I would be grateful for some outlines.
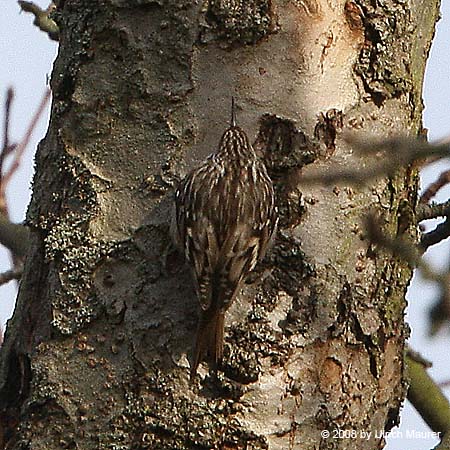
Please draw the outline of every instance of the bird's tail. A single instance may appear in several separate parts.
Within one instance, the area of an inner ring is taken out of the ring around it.
[[[216,366],[222,360],[223,352],[224,324],[224,312],[207,310],[209,311],[202,311],[198,327],[195,345],[193,362],[191,370],[191,380],[196,374],[198,366],[206,357]]]

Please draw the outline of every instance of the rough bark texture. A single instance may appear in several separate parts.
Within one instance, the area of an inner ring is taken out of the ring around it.
[[[53,103],[50,130],[38,150],[33,199],[27,215],[33,242],[13,319],[9,325],[1,355],[0,390],[4,442],[8,449],[131,449],[239,449],[382,448],[382,432],[397,424],[399,409],[405,394],[403,347],[408,331],[404,322],[405,292],[412,273],[405,264],[367,244],[360,218],[373,208],[385,219],[386,233],[414,235],[414,224],[409,221],[416,203],[416,171],[405,168],[393,179],[379,179],[363,188],[340,186],[302,186],[301,175],[311,170],[368,165],[373,157],[357,157],[342,139],[342,130],[357,130],[368,135],[416,134],[421,131],[421,90],[424,68],[437,14],[438,3],[400,0],[305,0],[126,0],[59,0],[57,17],[61,30],[60,50],[52,77]],[[215,377],[203,364],[193,385],[189,381],[189,361],[199,311],[188,269],[169,248],[168,227],[174,184],[190,168],[215,149],[229,118],[231,95],[238,99],[238,120],[266,160],[276,185],[281,225],[272,250],[227,316],[224,365]],[[344,439],[336,431],[346,429],[358,433]],[[361,431],[373,432],[369,440],[359,439]],[[327,440],[320,431],[331,431]]]

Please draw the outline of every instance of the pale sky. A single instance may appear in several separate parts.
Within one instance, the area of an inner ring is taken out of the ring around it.
[[[47,78],[51,72],[52,64],[57,52],[57,43],[49,40],[46,35],[32,25],[32,15],[20,13],[16,0],[3,0],[0,33],[0,54],[3,62],[0,71],[0,113],[2,117],[5,93],[8,86],[14,86],[16,94],[12,112],[11,133],[12,140],[20,139],[27,123],[38,104],[43,93]],[[429,131],[430,138],[434,140],[450,135],[450,0],[442,0],[442,18],[438,25],[436,35],[427,69],[424,91],[425,110],[424,122]],[[410,345],[434,364],[430,372],[436,381],[450,380],[450,369],[448,361],[450,334],[445,332],[430,340],[427,336],[427,325],[424,319],[437,293],[433,286],[425,283],[416,276],[408,294],[409,303],[407,318],[412,330]],[[33,155],[38,141],[45,135],[48,112],[37,128],[20,169],[10,186],[8,193],[11,214],[14,221],[23,220],[29,197],[29,189],[33,166]],[[410,405],[406,403],[401,416],[401,425],[388,441],[387,450],[421,450],[433,447],[438,442],[433,438],[407,439],[407,431],[427,432],[428,428]],[[15,294],[14,282],[0,288],[0,322],[2,326],[12,313]],[[448,241],[427,253],[427,259],[432,261],[436,267],[445,266],[449,251]],[[437,163],[423,171],[423,184],[428,184],[447,166],[442,163]],[[9,255],[0,248],[0,272],[9,269]],[[450,187],[441,191],[435,200],[444,201],[450,197]],[[46,7],[47,3],[41,0],[34,0],[42,7]],[[450,397],[450,388],[445,393]]]

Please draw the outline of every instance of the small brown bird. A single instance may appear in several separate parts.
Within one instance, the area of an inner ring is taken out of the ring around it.
[[[234,101],[232,98],[232,114],[231,125],[222,136],[217,152],[209,156],[202,165],[188,174],[180,184],[176,192],[175,238],[193,269],[196,290],[201,308],[191,373],[191,378],[195,375],[199,364],[207,355],[215,365],[221,361],[223,353],[224,315],[238,294],[247,275],[264,256],[276,228],[277,222],[273,185],[262,160],[258,157],[243,130],[235,125]]]

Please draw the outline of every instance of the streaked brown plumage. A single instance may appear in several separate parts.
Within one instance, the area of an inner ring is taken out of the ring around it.
[[[273,187],[264,164],[256,154],[243,130],[235,125],[233,101],[232,123],[222,136],[218,151],[207,158],[202,165],[188,174],[180,184],[176,192],[176,217],[175,238],[184,252],[193,269],[196,290],[201,308],[201,314],[199,322],[191,372],[191,376],[195,375],[199,363],[207,356],[216,364],[223,358],[224,315],[238,293],[247,275],[264,256],[268,245],[275,230],[277,221]]]

